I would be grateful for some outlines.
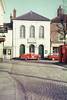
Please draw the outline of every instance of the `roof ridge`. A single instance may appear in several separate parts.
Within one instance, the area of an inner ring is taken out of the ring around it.
[[[28,12],[20,16],[16,17],[15,21],[16,20],[24,20],[37,21],[50,21],[50,19],[39,14],[31,10],[31,11]]]

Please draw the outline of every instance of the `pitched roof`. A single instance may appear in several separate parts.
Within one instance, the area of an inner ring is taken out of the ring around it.
[[[21,16],[15,18],[14,20],[23,20],[36,21],[49,21],[51,20],[38,14],[32,11],[29,12]]]
[[[64,15],[58,16],[56,17],[51,20],[52,23],[60,23],[61,21],[66,22],[67,20],[67,14],[62,14]]]

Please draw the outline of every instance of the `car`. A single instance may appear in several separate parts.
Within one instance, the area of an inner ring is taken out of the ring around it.
[[[59,60],[59,53],[53,53],[48,55],[48,59],[53,60]]]
[[[19,58],[27,60],[28,59],[36,59],[34,60],[38,59],[37,60],[41,58],[42,57],[38,54],[31,53],[27,54],[29,53],[25,54],[21,54],[19,57]]]

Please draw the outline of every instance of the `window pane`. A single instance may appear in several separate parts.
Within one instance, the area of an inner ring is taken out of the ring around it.
[[[58,53],[59,51],[59,47],[53,47],[53,53]]]
[[[25,26],[23,24],[20,28],[20,38],[25,38]]]
[[[35,36],[35,28],[36,27],[32,26],[30,28],[30,37],[34,38]]]
[[[39,38],[44,38],[44,27],[42,26],[40,26],[39,31]]]
[[[8,55],[11,55],[11,49],[8,49]]]

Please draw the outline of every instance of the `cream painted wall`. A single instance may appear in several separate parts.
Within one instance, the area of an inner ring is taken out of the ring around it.
[[[3,42],[1,42],[0,45],[0,58],[3,58]]]
[[[13,57],[18,57],[19,55],[19,48],[21,44],[24,44],[26,48],[26,49],[25,53],[29,53],[29,46],[30,44],[34,44],[36,48],[35,49],[35,53],[38,54],[38,48],[40,44],[43,44],[44,46],[44,51],[47,50],[48,50],[48,52],[46,55],[44,52],[44,56],[47,56],[50,52],[50,22],[48,21],[29,21],[17,20],[13,20]],[[26,31],[26,38],[24,39],[20,38],[20,27],[21,25],[25,25]],[[30,28],[31,25],[34,25],[35,27],[35,39],[33,39],[29,38]],[[39,26],[42,26],[40,25],[44,26],[44,39],[40,39],[39,36]],[[36,43],[33,43],[34,42]]]
[[[5,39],[4,46],[9,47],[7,46],[12,47],[12,30],[8,30],[8,32],[3,34],[5,34]]]
[[[4,19],[3,20],[4,12],[4,11],[2,3],[3,3],[2,0],[0,0],[0,25],[3,25]],[[3,42],[1,42],[0,45],[0,58],[3,58]],[[2,35],[0,32],[0,39]]]
[[[3,15],[4,17],[4,11],[2,3],[4,3],[0,0],[0,25],[3,25],[4,20]]]

